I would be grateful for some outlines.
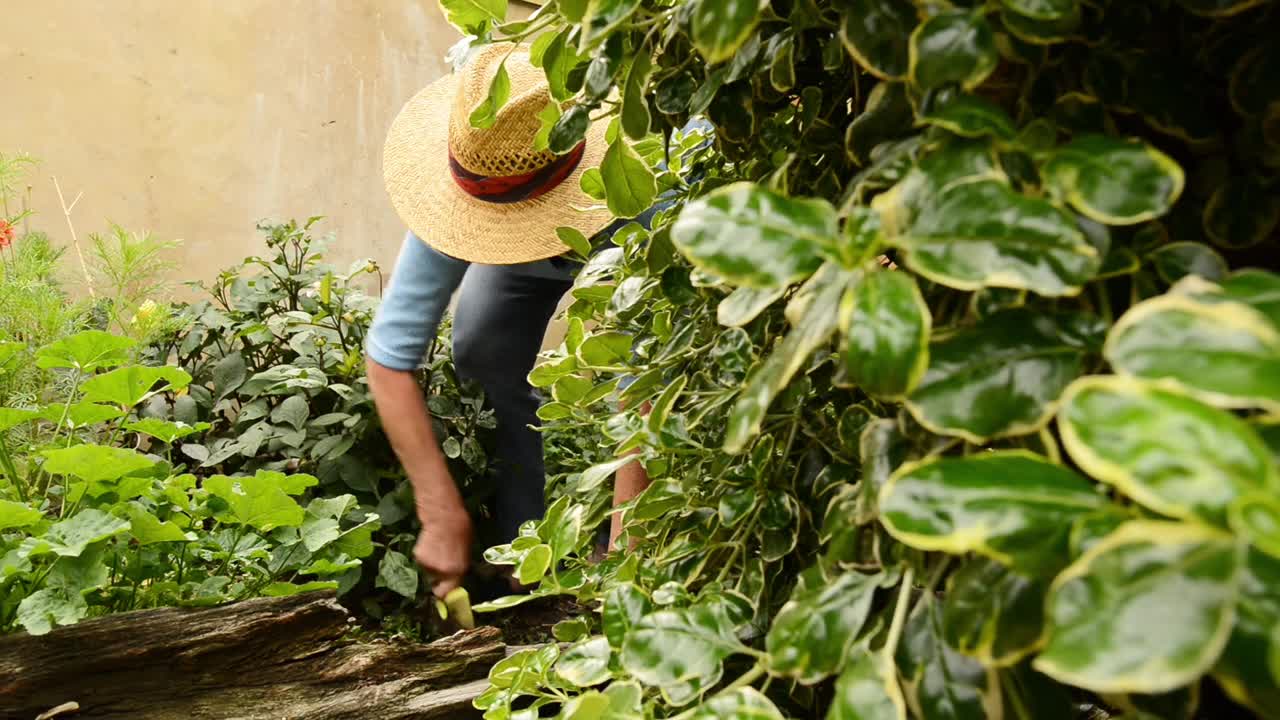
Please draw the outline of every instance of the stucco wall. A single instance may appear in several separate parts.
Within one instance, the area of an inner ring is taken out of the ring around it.
[[[368,255],[390,268],[403,232],[380,184],[380,152],[384,131],[402,104],[418,89],[445,73],[444,53],[459,38],[431,0],[0,0],[0,152],[26,151],[42,161],[33,179],[34,222],[63,243],[69,238],[50,176],[57,176],[69,198],[84,192],[73,216],[80,234],[103,229],[107,220],[184,241],[179,256],[183,279],[210,279],[219,269],[261,249],[255,226],[259,220],[325,215],[321,230],[338,234],[330,256],[341,264]],[[511,17],[524,17],[532,9],[512,3]]]

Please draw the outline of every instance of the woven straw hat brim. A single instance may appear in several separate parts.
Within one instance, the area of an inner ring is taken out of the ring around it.
[[[560,184],[539,198],[506,204],[487,202],[465,193],[453,180],[448,159],[449,120],[458,78],[450,74],[421,91],[405,105],[390,128],[384,148],[383,167],[385,184],[392,204],[409,229],[430,246],[451,257],[475,263],[501,265],[538,261],[565,253],[567,249],[555,232],[558,227],[571,226],[589,237],[608,225],[612,217],[608,210],[582,191],[579,182],[584,171],[600,165],[606,150],[606,123],[594,123],[588,132],[583,157],[573,173]]]

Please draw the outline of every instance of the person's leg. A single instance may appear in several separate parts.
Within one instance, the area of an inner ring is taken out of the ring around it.
[[[530,426],[536,426],[539,397],[526,380],[536,361],[549,322],[562,296],[572,286],[568,276],[545,262],[512,266],[472,265],[464,279],[453,325],[454,362],[461,376],[478,381],[497,416],[498,486],[495,501],[495,519],[502,543],[514,539],[522,522],[542,517],[544,509],[544,473],[542,436]]]

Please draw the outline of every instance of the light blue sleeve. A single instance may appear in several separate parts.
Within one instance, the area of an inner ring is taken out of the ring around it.
[[[418,368],[434,337],[445,312],[470,263],[445,255],[433,249],[410,232],[406,237],[393,271],[390,286],[384,296],[367,336],[366,347],[367,356],[382,366],[395,370],[410,371]]]

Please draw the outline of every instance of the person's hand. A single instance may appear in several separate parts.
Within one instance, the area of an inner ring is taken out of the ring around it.
[[[471,521],[459,498],[455,502],[443,503],[420,513],[422,527],[414,549],[414,557],[417,563],[429,573],[432,581],[432,592],[441,599],[451,590],[459,586],[470,565],[473,529]]]

